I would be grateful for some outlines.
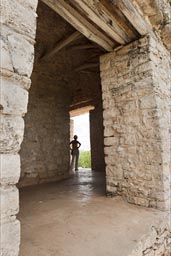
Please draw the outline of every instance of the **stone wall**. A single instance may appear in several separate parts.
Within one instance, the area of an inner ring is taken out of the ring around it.
[[[28,112],[25,118],[25,133],[20,153],[21,157],[21,176],[19,186],[23,186],[46,182],[62,179],[68,177],[69,165],[70,158],[69,155],[69,119],[67,94],[64,98],[65,88],[62,83],[58,84],[53,78],[48,77],[48,71],[45,77],[40,71],[34,71],[32,77],[32,85],[30,90],[29,99]]]
[[[20,174],[20,157],[18,153],[23,138],[24,128],[24,122],[23,117],[27,111],[28,94],[28,90],[30,86],[30,76],[32,71],[34,55],[34,43],[36,24],[36,15],[35,11],[37,4],[37,0],[32,1],[14,0],[2,0],[0,5],[1,17],[1,67],[1,91],[0,114],[0,130],[1,134],[0,141],[0,154],[1,174],[0,178],[1,202],[1,246],[0,250],[2,256],[17,256],[19,251],[20,235],[20,223],[16,218],[19,208],[19,201],[18,190],[15,185],[18,181]]]
[[[169,127],[170,119],[169,113],[170,81],[170,56],[160,41],[147,36],[113,53],[105,55],[101,57],[101,74],[102,82],[104,127],[105,127],[104,133],[105,155],[107,182],[107,192],[113,194],[119,194],[126,198],[129,202],[148,207],[156,207],[162,209],[167,208],[166,201],[169,196],[169,181],[170,177],[169,170],[169,163],[170,159],[169,155],[170,145]]]
[[[156,115],[158,120],[158,124],[160,135],[159,139],[161,143],[162,163],[163,172],[161,177],[163,181],[163,190],[157,192],[160,198],[160,193],[164,192],[164,199],[167,205],[167,208],[171,208],[171,197],[170,199],[171,193],[171,129],[171,88],[171,63],[170,56],[163,46],[158,42],[151,38],[150,45],[150,58],[152,62],[153,72],[153,79],[155,96],[156,104]],[[170,187],[169,185],[170,182]]]
[[[21,157],[21,174],[19,183],[19,187],[57,180],[68,177],[70,156],[69,151],[69,116],[70,92],[67,86],[67,78],[63,71],[68,63],[67,60],[65,64],[66,53],[64,50],[57,55],[58,59],[56,62],[56,56],[53,58],[41,60],[42,56],[53,47],[54,43],[63,31],[67,32],[62,20],[50,8],[46,7],[43,3],[39,2],[37,10],[38,17],[37,22],[34,69],[31,78],[31,87],[29,93],[29,97],[28,112],[25,117],[25,128],[24,139],[22,144],[20,153]],[[61,26],[61,30],[56,28]],[[52,30],[48,30],[50,26]]]

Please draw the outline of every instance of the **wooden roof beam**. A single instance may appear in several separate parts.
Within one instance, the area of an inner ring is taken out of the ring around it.
[[[41,0],[46,4],[61,16],[67,21],[81,33],[87,37],[89,39],[93,41],[99,45],[104,49],[109,52],[113,50],[113,49],[116,45],[116,43],[103,33],[100,31],[87,20],[87,19],[80,15],[78,11],[76,10],[69,4],[63,0],[56,0],[58,1],[50,0]]]
[[[128,43],[132,41],[135,37],[134,31],[131,30],[128,26],[128,24],[124,23],[124,21],[121,22],[119,18],[118,20],[118,14],[116,17],[113,12],[110,12],[105,3],[104,1],[103,5],[100,0],[97,4],[97,6],[99,10],[99,12],[103,19],[108,23],[115,29],[116,33],[117,33]]]
[[[99,62],[93,62],[89,63],[86,63],[82,64],[76,68],[75,69],[74,71],[78,72],[81,71],[85,70],[90,68],[99,67]]]
[[[108,16],[106,12],[104,13],[103,14],[102,10],[103,9],[99,10],[97,3],[92,4],[91,2],[83,0],[70,0],[70,1],[75,7],[80,9],[83,13],[85,13],[87,17],[91,20],[111,38],[120,44],[125,44],[125,43],[130,41],[127,35],[119,28],[117,23],[115,23],[113,18],[111,19],[112,18],[109,19],[111,23],[111,24],[106,22],[106,19]],[[113,24],[112,24],[114,21],[114,27]],[[104,15],[106,16],[104,19]]]
[[[152,26],[146,21],[144,16],[141,13],[140,9],[137,8],[137,5],[135,5],[133,0],[107,0],[108,4],[109,4],[116,8],[117,7],[124,15],[127,18],[134,28],[138,31],[140,35],[145,35],[150,32],[152,32]]]
[[[98,0],[98,4],[99,8],[105,11],[105,13],[107,13],[109,18],[112,20],[113,26],[115,26],[115,24],[118,24],[118,27],[123,31],[124,31],[130,40],[129,42],[138,38],[139,34],[136,30],[131,24],[120,10],[116,7],[114,8],[112,3],[107,0]]]
[[[92,49],[96,49],[97,47],[98,46],[88,43],[90,44],[86,43],[88,44],[78,44],[69,46],[69,50],[71,48],[73,50],[77,50]]]
[[[76,40],[82,37],[83,36],[80,32],[76,31],[75,32],[66,38],[62,40],[59,41],[54,48],[55,49],[53,49],[48,53],[41,57],[41,60],[50,59],[48,58],[52,57],[59,51],[69,44],[75,40]]]

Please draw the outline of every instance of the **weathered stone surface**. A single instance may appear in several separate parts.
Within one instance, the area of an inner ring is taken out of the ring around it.
[[[0,141],[0,151],[1,153],[5,153],[18,152],[20,148],[20,145],[23,139],[24,127],[24,121],[22,118],[18,117],[14,117],[2,116],[1,114],[0,123],[0,130],[1,134]]]
[[[2,221],[9,219],[7,220],[9,221],[14,219],[17,217],[15,216],[18,212],[19,208],[19,197],[18,190],[15,186],[11,186],[5,187],[7,186],[1,186],[0,188],[1,206],[1,217]]]
[[[8,41],[10,52],[14,70],[18,74],[30,77],[32,70],[33,66],[34,54],[34,48],[32,44],[30,44],[25,38],[20,35],[14,34],[8,36]]]
[[[25,118],[25,132],[20,154],[21,154],[21,171],[20,186],[24,186],[57,180],[65,178],[69,175],[69,163],[70,159],[69,144],[69,118],[67,98],[63,98],[63,89],[56,88],[56,92],[54,94],[53,78],[48,77],[48,82],[42,73],[42,77],[38,79],[39,75],[35,71],[32,78],[32,85],[30,91],[30,97],[28,107],[28,113]],[[47,83],[51,81],[51,85],[47,87]]]
[[[35,12],[30,10],[30,8],[26,8],[17,1],[15,0],[1,0],[1,4],[0,9],[1,13],[3,14],[1,18],[1,23],[2,23],[10,27],[16,31],[17,31],[20,33],[24,34],[33,39],[35,39],[36,16],[36,14]],[[32,3],[35,10],[36,5],[36,1],[34,0]]]
[[[28,96],[28,92],[19,86],[19,84],[15,83],[9,79],[3,78],[2,76],[1,81],[1,97],[0,101],[1,107],[1,113],[6,114],[14,115],[18,115],[23,116],[27,111]]]
[[[17,2],[21,4],[23,6],[27,8],[29,8],[35,11],[36,11],[37,6],[38,2],[38,0],[26,0],[28,1],[22,0],[17,0]]]
[[[163,10],[161,3],[165,1],[161,0],[136,0],[136,1],[139,5],[141,9],[149,18],[153,26],[154,25],[158,25],[163,22],[164,18],[164,13],[162,12]]]
[[[161,37],[162,40],[166,48],[171,52],[171,39],[170,41],[171,35],[171,5],[170,0],[136,0],[143,14],[148,17],[152,25],[155,29],[159,37]]]
[[[19,221],[16,220],[16,214],[18,213],[19,203],[18,189],[14,186],[18,181],[20,174],[20,158],[17,154],[20,148],[20,145],[23,139],[24,127],[24,122],[21,116],[23,116],[27,110],[28,92],[26,91],[30,85],[30,81],[29,76],[31,75],[33,63],[33,46],[35,34],[36,22],[36,15],[35,11],[36,5],[36,1],[24,1],[2,0],[0,5],[1,19],[1,87],[0,118],[0,150],[1,154],[0,159],[1,171],[0,169],[1,197],[1,245],[0,250],[2,256],[18,256],[20,239],[20,226]]]
[[[152,48],[151,57],[153,53],[153,78],[156,101],[157,108],[158,122],[160,128],[161,150],[162,154],[163,182],[164,190],[165,206],[168,210],[170,208],[170,204],[168,199],[170,192],[171,163],[170,153],[171,151],[171,146],[170,142],[171,136],[170,131],[171,117],[170,113],[171,91],[170,89],[171,81],[170,73],[171,69],[171,65],[170,56],[167,50],[163,46],[162,44],[158,43],[154,51],[153,45],[155,40],[151,38],[151,48]],[[162,208],[161,199],[157,203],[159,208]]]
[[[19,251],[20,237],[20,225],[19,221],[16,220],[12,222],[2,223],[1,224],[1,242],[0,247],[1,255],[4,256],[18,256]]]
[[[169,54],[160,41],[154,38],[147,37],[122,48],[116,52],[101,57],[101,70],[104,113],[103,111],[104,123],[104,131],[105,137],[104,141],[105,147],[105,156],[107,179],[107,192],[121,195],[126,198],[129,202],[148,207],[156,207],[160,209],[167,208],[166,202],[168,202],[169,180],[170,175],[169,168],[170,164],[169,155],[170,150],[169,133],[170,119],[169,100],[170,94],[169,89],[170,79],[167,70],[170,70],[170,58]],[[166,177],[164,179],[164,173],[166,173]]]
[[[171,39],[170,41],[171,35],[171,23],[166,25],[165,25],[163,29],[162,30],[162,34],[161,35],[164,43],[167,47],[167,48],[171,53]]]
[[[0,68],[6,69],[10,71],[13,71],[13,67],[11,58],[7,44],[5,44],[5,43],[1,38],[0,43],[1,57]]]
[[[20,156],[17,154],[0,154],[0,164],[1,168],[0,173],[0,183],[1,185],[10,184],[15,184],[18,182],[20,175]]]
[[[18,85],[17,86],[26,90],[29,90],[31,84],[31,80],[27,77],[18,75],[19,74],[15,73],[2,69],[1,72],[1,79],[7,79],[9,81],[10,79],[11,83],[13,83],[14,85]]]

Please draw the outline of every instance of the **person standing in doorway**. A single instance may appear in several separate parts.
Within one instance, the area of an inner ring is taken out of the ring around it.
[[[78,140],[77,141],[78,137],[77,135],[74,135],[74,140],[71,141],[70,144],[71,153],[72,157],[71,166],[71,170],[73,170],[74,166],[75,163],[75,169],[77,172],[78,168],[78,164],[79,154],[79,149],[81,145],[81,144]]]

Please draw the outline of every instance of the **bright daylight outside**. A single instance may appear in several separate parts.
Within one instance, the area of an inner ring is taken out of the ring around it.
[[[74,117],[70,118],[74,121],[74,126],[73,133],[78,136],[78,141],[81,143],[80,152],[78,166],[80,168],[91,168],[91,159],[90,140],[90,134],[89,117],[89,113],[88,113]]]

